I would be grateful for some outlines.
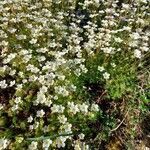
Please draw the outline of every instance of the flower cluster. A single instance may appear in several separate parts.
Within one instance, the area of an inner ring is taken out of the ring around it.
[[[70,0],[69,1],[61,0],[54,1],[50,0],[43,0],[34,2],[26,0],[5,0],[0,2],[0,54],[0,99],[3,98],[5,100],[0,101],[0,115],[6,114],[5,118],[9,123],[4,122],[3,127],[8,129],[9,134],[16,137],[24,137],[19,147],[27,147],[32,150],[42,149],[47,150],[50,148],[58,148],[65,147],[67,143],[76,150],[84,149],[86,150],[90,149],[86,137],[89,135],[85,132],[91,128],[87,124],[98,118],[101,113],[99,105],[93,101],[92,102],[83,94],[87,91],[82,83],[82,77],[87,76],[91,73],[100,80],[106,83],[110,81],[113,77],[118,64],[118,59],[131,60],[140,63],[141,59],[149,52],[148,43],[150,34],[147,30],[149,13],[147,13],[148,9],[148,0],[137,0],[131,4],[125,3],[120,4],[118,0],[114,1],[110,0],[86,0],[81,2]],[[6,138],[6,134],[4,129],[0,141],[0,149],[12,148],[17,147],[18,141],[10,137]],[[47,137],[43,141],[41,148],[40,142],[33,139],[41,137]],[[95,58],[100,61],[95,62]],[[15,132],[19,128],[20,131]]]

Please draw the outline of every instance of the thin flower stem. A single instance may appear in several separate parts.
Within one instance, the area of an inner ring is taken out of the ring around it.
[[[51,139],[62,136],[70,136],[74,134],[72,133],[63,133],[65,134],[60,134],[52,136],[44,136],[33,138],[28,138],[25,140],[30,141],[39,141],[47,139]]]

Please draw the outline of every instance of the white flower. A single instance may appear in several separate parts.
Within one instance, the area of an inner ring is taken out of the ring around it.
[[[19,40],[23,40],[27,38],[27,36],[25,35],[18,35],[17,38]]]
[[[37,150],[38,143],[34,141],[32,141],[28,148],[30,149],[28,150]]]
[[[76,76],[80,76],[81,74],[81,69],[77,68],[79,69],[75,69],[74,72]]]
[[[119,38],[114,38],[115,42],[121,43],[123,40],[122,39],[118,37]]]
[[[11,28],[7,30],[11,33],[15,33],[17,29],[13,28]]]
[[[105,52],[103,53],[111,54],[114,50],[114,48],[112,47],[105,47],[101,49]]]
[[[26,27],[30,29],[32,29],[33,25],[32,27],[32,24],[27,24]]]
[[[105,70],[103,66],[98,66],[98,70],[101,72]]]
[[[37,39],[31,39],[30,44],[36,44],[37,43]]]
[[[17,104],[21,103],[21,97],[16,97],[14,101],[15,101],[16,105]]]
[[[32,57],[32,55],[26,55],[23,57],[23,61],[26,63],[29,62],[29,61]]]
[[[69,113],[70,111],[71,113],[76,114],[78,111],[79,113],[79,110],[78,105],[75,105],[74,102],[68,102]]]
[[[44,115],[46,113],[42,110],[44,109],[37,111],[37,115],[35,116],[42,118]]]
[[[0,109],[1,111],[4,107],[1,103],[0,105]]]
[[[13,111],[19,110],[17,109],[19,108],[17,104],[16,105],[12,105],[14,106],[10,109]]]
[[[149,51],[149,48],[145,46],[141,48],[142,50],[146,52]]]
[[[10,85],[8,86],[13,87],[11,86],[15,85],[15,79],[14,81],[10,81]]]
[[[88,104],[87,106],[84,102],[83,104],[80,104],[79,107],[80,111],[84,113],[87,113],[88,111]]]
[[[90,150],[89,145],[85,145],[84,143],[84,149],[86,150]]]
[[[79,139],[83,140],[85,136],[82,132],[81,134],[77,135],[79,136]]]
[[[56,142],[56,144],[58,148],[63,147],[65,147],[65,144],[66,138],[61,136],[59,137],[57,137]]]
[[[55,112],[62,113],[63,113],[65,108],[65,107],[61,105],[57,105],[55,104],[51,107],[52,113],[57,113]]]
[[[33,117],[31,115],[29,118],[28,116],[27,122],[31,123],[33,121]]]
[[[145,3],[145,4],[149,2],[148,0],[139,0],[139,2],[141,2]]]
[[[74,145],[74,150],[82,150],[79,144],[78,143]]]
[[[59,113],[63,113],[64,111],[65,107],[61,105],[59,105]]]
[[[43,132],[45,133],[49,132],[49,126],[46,126],[46,124],[43,128]]]
[[[52,103],[53,102],[49,99],[48,98],[45,102],[45,105],[50,107]]]
[[[83,73],[87,73],[88,70],[87,69],[85,66],[86,65],[80,64],[80,66],[79,66]]]
[[[48,147],[52,144],[52,140],[48,139],[44,140],[43,141],[43,146],[42,144],[43,148],[50,148]]]
[[[58,79],[62,81],[66,78],[65,77],[64,75],[58,75]]]
[[[39,56],[38,59],[39,62],[42,62],[46,60],[45,56]]]
[[[140,37],[139,33],[135,32],[130,35],[132,39],[133,38],[135,40],[139,39],[141,36]]]
[[[2,40],[1,45],[6,46],[8,45],[8,42],[4,41],[3,42]]]
[[[92,104],[91,109],[91,111],[95,111],[95,112],[99,111],[99,106],[96,104]]]
[[[40,70],[38,68],[31,64],[29,64],[26,66],[27,70],[27,71],[31,71],[33,73],[38,73]]]
[[[33,124],[32,126],[31,124],[29,127],[29,130],[33,130],[34,128]]]
[[[0,141],[0,150],[6,149],[9,143],[9,141],[7,139],[3,138],[1,138]]]
[[[41,94],[42,93],[46,93],[48,89],[46,86],[42,86],[40,89]]]
[[[7,67],[7,65],[6,65],[2,67],[0,67],[0,72],[4,72],[3,73],[6,71]]]
[[[39,78],[37,76],[33,75],[32,75],[29,77],[29,81],[35,81]]]
[[[12,76],[15,75],[16,71],[17,70],[11,70],[9,74],[10,75]]]
[[[71,124],[67,122],[67,123],[60,127],[65,130],[65,133],[72,133],[71,128],[72,128],[72,124]]]
[[[62,115],[58,117],[59,122],[63,124],[65,124],[67,120],[68,119],[64,116],[66,115]]]
[[[130,5],[128,4],[124,4],[123,2],[122,7],[125,9],[129,9],[130,7]]]
[[[54,104],[51,108],[52,113],[55,113],[59,111],[59,105]]]
[[[137,49],[134,51],[134,56],[137,58],[141,58],[141,51]]]
[[[17,85],[16,89],[19,90],[21,90],[23,86],[22,84],[17,84]]]
[[[106,72],[103,74],[104,79],[106,79],[106,80],[110,78],[110,74]]]
[[[38,52],[42,53],[46,53],[48,50],[46,47],[45,48],[41,48],[36,50]]]
[[[23,83],[27,83],[29,81],[27,79],[23,79],[22,82]]]
[[[100,1],[98,0],[94,0],[96,4],[99,4]]]
[[[69,95],[69,93],[66,89],[65,86],[57,86],[59,87],[55,87],[55,92],[59,94],[64,96],[64,97]]]
[[[37,104],[41,103],[42,104],[46,102],[46,97],[43,93],[39,92],[37,94],[37,99],[36,100]]]
[[[76,86],[72,84],[72,86],[71,84],[69,88],[70,90],[71,91],[76,91],[77,86],[76,88]]]
[[[45,76],[41,75],[40,75],[38,79],[38,80],[41,84],[45,83]]]
[[[7,87],[6,80],[2,80],[4,81],[0,81],[0,86],[3,90],[4,89]]]
[[[22,79],[24,77],[24,73],[20,71],[18,74]]]

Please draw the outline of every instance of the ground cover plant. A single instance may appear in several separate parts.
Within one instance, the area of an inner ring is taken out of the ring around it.
[[[150,64],[149,41],[150,31],[149,24],[150,20],[149,15],[149,0],[0,0],[0,150],[6,149],[15,150],[39,150],[37,149],[49,150],[57,149],[66,150],[136,150],[150,147],[150,76]]]

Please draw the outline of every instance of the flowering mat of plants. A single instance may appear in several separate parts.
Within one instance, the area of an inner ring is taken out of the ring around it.
[[[0,150],[85,150],[148,150],[150,146],[150,53],[149,49],[150,25],[149,0],[0,0]]]

